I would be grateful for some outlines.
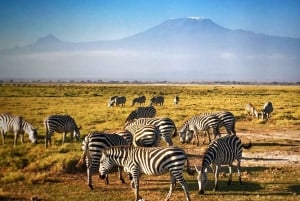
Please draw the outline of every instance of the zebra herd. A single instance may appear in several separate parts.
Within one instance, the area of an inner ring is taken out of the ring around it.
[[[265,103],[262,108],[261,112],[258,112],[258,111],[252,103],[247,103],[245,108],[248,114],[251,114],[249,115],[254,116],[259,119],[260,115],[262,119],[266,119],[269,120],[271,116],[271,114],[273,111],[273,107],[272,102],[269,101]]]
[[[82,143],[82,155],[76,167],[80,166],[85,162],[87,169],[87,183],[90,189],[94,188],[92,182],[92,174],[98,170],[99,176],[109,183],[108,174],[117,168],[119,172],[119,179],[124,183],[122,172],[124,171],[128,173],[131,180],[131,186],[134,190],[135,194],[135,200],[141,199],[139,192],[139,179],[141,174],[154,175],[159,175],[168,172],[170,173],[170,188],[166,198],[168,201],[174,189],[177,181],[180,184],[184,191],[186,199],[190,200],[188,186],[183,176],[183,172],[186,164],[187,172],[192,175],[198,173],[197,179],[199,187],[199,193],[203,193],[207,182],[207,171],[211,164],[216,164],[215,177],[215,191],[217,188],[218,169],[220,165],[229,165],[229,170],[230,174],[229,183],[231,182],[231,165],[234,160],[238,161],[238,170],[239,180],[241,184],[240,169],[240,161],[242,153],[242,148],[250,148],[252,144],[243,145],[236,134],[235,128],[236,118],[230,111],[224,111],[194,115],[184,122],[178,131],[173,120],[168,117],[156,117],[156,109],[152,104],[151,106],[139,107],[131,112],[128,116],[125,121],[123,130],[110,133],[106,132],[94,131],[90,132],[84,139]],[[80,129],[73,118],[68,115],[49,115],[44,120],[44,125],[46,129],[45,144],[46,147],[51,146],[51,137],[54,132],[63,133],[62,144],[68,131],[72,142],[74,138],[80,139]],[[37,133],[35,128],[20,117],[7,114],[2,114],[0,117],[0,125],[3,144],[4,142],[4,133],[11,131],[15,132],[15,146],[17,136],[26,132],[33,143],[37,143]],[[184,149],[179,147],[175,147],[172,139],[178,135],[181,143],[194,143],[200,146],[199,139],[201,132],[203,132],[203,139],[208,136],[209,140],[208,148],[204,155],[200,170],[195,165],[195,169],[190,167],[188,156]],[[221,136],[220,127],[225,127],[227,134],[226,136]],[[167,145],[166,148],[160,145],[161,138]],[[210,136],[211,129],[214,135],[213,141]]]

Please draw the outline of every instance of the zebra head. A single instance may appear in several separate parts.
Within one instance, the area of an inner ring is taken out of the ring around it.
[[[80,131],[81,127],[77,127],[77,125],[75,129],[73,132],[73,138],[74,136],[77,141],[80,139]]]
[[[191,143],[192,140],[194,135],[194,131],[192,130],[190,130],[188,129],[185,134],[185,142],[187,143]]]
[[[37,135],[37,129],[33,129],[27,134],[29,134],[29,138],[33,144],[37,144],[37,137],[38,133]]]
[[[100,158],[99,171],[99,176],[101,179],[105,179],[107,174],[112,170],[114,166],[116,166],[116,164],[115,164],[113,159],[112,161],[109,156],[104,149],[102,152],[101,160]]]
[[[178,132],[178,136],[179,134],[180,141],[182,144],[186,143],[186,133],[188,129],[188,123],[187,122],[182,126],[182,129],[181,127],[179,131]]]
[[[198,174],[197,178],[198,184],[199,189],[198,194],[204,194],[204,191],[208,183],[207,174],[207,168],[203,169],[203,168],[198,169],[196,165],[195,164],[195,168]]]

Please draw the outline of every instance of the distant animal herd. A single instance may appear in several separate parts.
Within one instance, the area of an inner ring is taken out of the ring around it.
[[[108,175],[113,170],[117,168],[119,172],[119,179],[124,183],[122,172],[127,172],[131,181],[131,186],[135,191],[135,200],[142,199],[139,193],[139,179],[141,174],[156,175],[169,172],[171,184],[166,200],[170,198],[177,181],[182,186],[187,200],[190,200],[189,190],[183,175],[184,167],[187,162],[186,171],[192,175],[198,173],[197,179],[199,188],[199,194],[204,194],[208,182],[207,174],[212,164],[216,165],[214,190],[218,189],[217,181],[218,177],[218,170],[221,165],[229,165],[229,176],[228,185],[232,180],[232,176],[231,167],[234,160],[237,160],[237,166],[239,181],[241,183],[240,163],[243,148],[247,149],[251,147],[251,143],[243,144],[237,135],[235,129],[236,118],[230,111],[208,112],[192,116],[182,123],[182,126],[177,128],[173,120],[169,117],[156,117],[156,111],[155,106],[164,106],[164,96],[155,96],[150,99],[150,106],[145,106],[146,98],[144,95],[133,99],[131,106],[139,104],[139,107],[132,111],[124,121],[124,129],[116,131],[111,133],[99,131],[92,131],[83,139],[82,146],[83,153],[77,165],[78,168],[85,162],[87,169],[87,182],[90,189],[94,188],[92,182],[92,174],[97,171],[107,184],[109,183]],[[74,137],[78,140],[80,139],[80,127],[78,127],[75,120],[70,115],[49,115],[44,120],[44,126],[46,130],[45,141],[45,148],[51,146],[51,137],[55,132],[62,133],[62,142],[63,144],[67,133],[71,133],[70,136],[72,142]],[[6,133],[10,132],[14,132],[14,146],[16,146],[18,135],[21,139],[21,143],[23,143],[24,133],[27,133],[32,143],[37,143],[37,129],[20,116],[6,114],[0,114],[0,128],[3,145]],[[189,159],[184,149],[178,147],[174,147],[172,138],[179,136],[180,143],[188,143],[200,145],[199,137],[203,136],[203,145],[208,137],[209,145],[203,157],[200,167],[191,168],[189,164]],[[260,112],[250,103],[246,103],[246,111],[251,115],[257,118],[270,119],[273,111],[273,106],[271,102],[266,102],[263,106]],[[123,108],[126,103],[126,96],[114,96],[108,99],[108,107],[118,106]],[[221,137],[220,127],[225,127],[227,134]],[[174,96],[174,105],[179,104],[179,96]],[[167,146],[160,146],[161,139],[165,142]],[[210,129],[213,134],[213,139],[211,139]]]

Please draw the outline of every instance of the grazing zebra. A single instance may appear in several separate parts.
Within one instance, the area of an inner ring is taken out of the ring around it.
[[[256,116],[254,117],[259,118],[259,114],[257,110],[254,106],[253,104],[249,103],[247,103],[245,108],[248,114],[252,115],[250,116]]]
[[[87,135],[82,143],[83,144],[82,148],[83,152],[81,159],[79,161],[76,166],[79,167],[83,164],[84,160],[86,161],[87,173],[87,182],[90,189],[93,190],[92,177],[93,172],[97,171],[99,167],[99,163],[102,153],[103,149],[109,147],[120,145],[127,145],[127,142],[120,135],[114,134],[108,134],[100,132],[94,131],[95,132],[91,132]],[[125,183],[124,179],[122,177],[121,170],[122,172],[121,168],[117,168],[119,169],[119,179],[123,182],[121,183]],[[105,181],[107,185],[109,183],[108,179],[108,175],[106,173]]]
[[[271,112],[273,112],[273,107],[271,102],[266,102],[263,107],[262,111],[261,115],[262,113],[262,119],[270,119],[271,115]]]
[[[116,97],[112,100],[110,102],[108,106],[111,107],[115,105],[115,106],[119,106],[124,107],[126,102],[126,97],[124,96],[119,96],[121,97],[118,96]]]
[[[14,146],[16,146],[18,136],[20,135],[21,142],[23,145],[24,141],[24,133],[27,133],[29,136],[30,141],[35,144],[37,143],[37,129],[36,129],[29,123],[19,116],[15,116],[8,114],[0,114],[0,130],[2,138],[2,144],[6,143],[5,142],[4,140],[7,132],[14,132]]]
[[[207,136],[208,134],[209,142],[211,142],[210,134],[209,133],[209,129],[213,129],[214,138],[215,138],[220,135],[219,128],[220,122],[219,118],[214,115],[195,115],[184,122],[183,126],[181,127],[179,131],[179,135],[181,143],[190,143],[193,139],[193,144],[194,144],[196,140],[196,145],[199,146],[199,139],[198,132],[200,131],[204,131],[204,132]],[[205,142],[205,138],[204,137],[203,142],[204,143]]]
[[[108,173],[113,166],[117,165],[123,167],[125,171],[131,174],[132,178],[131,185],[134,189],[135,195],[135,201],[141,199],[139,192],[139,179],[141,174],[154,175],[160,175],[169,171],[171,177],[170,181],[171,181],[169,193],[167,195],[166,200],[169,200],[171,195],[174,190],[176,181],[180,183],[184,191],[187,200],[189,201],[190,199],[188,188],[187,184],[183,177],[183,171],[185,162],[187,162],[187,171],[191,176],[195,172],[191,170],[189,166],[189,161],[186,153],[182,149],[175,147],[168,147],[164,148],[160,147],[155,147],[147,148],[143,147],[121,146],[116,147],[111,147],[103,150],[103,153],[100,162],[99,173],[102,178]]]
[[[119,97],[117,96],[113,96],[109,98],[108,103],[108,107],[114,106],[114,105],[115,101],[114,103],[115,98]]]
[[[156,113],[156,109],[152,106],[147,106],[149,107],[138,107],[136,110],[132,111],[126,119],[125,123],[130,122],[135,119],[144,118],[151,118],[155,117]]]
[[[177,96],[175,96],[173,101],[176,106],[179,102],[179,96],[175,95]]]
[[[127,130],[118,130],[120,131],[116,131],[110,134],[116,134],[124,138],[128,145],[132,145],[133,143],[133,138],[132,133]]]
[[[205,153],[202,161],[202,165],[200,170],[196,169],[198,173],[199,194],[203,194],[206,186],[208,182],[207,179],[207,171],[211,164],[216,165],[215,174],[215,179],[214,192],[218,188],[217,184],[218,180],[218,171],[221,165],[228,165],[229,169],[229,176],[228,185],[230,185],[232,180],[232,164],[234,160],[237,160],[237,168],[239,180],[240,184],[242,184],[240,172],[240,166],[242,154],[242,148],[248,149],[252,146],[251,143],[247,144],[242,144],[240,139],[235,135],[228,135],[217,139],[210,144],[207,149]]]
[[[160,132],[160,135],[163,140],[169,145],[167,146],[173,146],[172,137],[175,137],[177,133],[177,130],[174,121],[171,119],[166,117],[164,118],[140,118],[129,123],[125,124],[125,127],[129,125],[150,125],[157,126]]]
[[[133,139],[133,144],[134,146],[149,147],[157,146],[159,145],[160,137],[160,132],[158,127],[153,125],[128,125],[125,129],[132,133]]]
[[[227,132],[227,134],[231,135],[231,134],[235,135],[236,133],[235,128],[235,124],[236,120],[234,115],[231,112],[227,111],[219,111],[221,112],[204,113],[200,115],[214,115],[219,118],[219,128],[223,126],[224,126]]]
[[[70,134],[71,142],[73,142],[73,137],[75,137],[78,141],[80,137],[80,133],[79,129],[80,129],[77,125],[75,121],[71,116],[67,115],[51,115],[47,117],[46,117],[44,121],[44,125],[46,129],[45,146],[48,147],[48,143],[49,143],[51,147],[51,136],[52,136],[54,132],[63,133],[62,140],[62,144],[64,144],[65,137],[68,131]]]
[[[141,107],[141,104],[145,104],[146,100],[146,98],[144,95],[133,99],[132,102],[132,106],[133,106],[137,103],[139,103]]]
[[[155,96],[152,98],[151,98],[150,102],[151,100],[150,106],[154,105],[158,105],[158,103],[161,107],[164,103],[164,97],[162,96]]]

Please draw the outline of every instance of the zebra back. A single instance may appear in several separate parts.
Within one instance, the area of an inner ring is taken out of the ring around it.
[[[136,146],[147,147],[158,146],[160,139],[160,132],[157,126],[151,125],[130,125],[125,128],[132,133],[133,137],[133,145]]]
[[[146,98],[144,95],[133,99],[132,102],[132,106],[133,106],[137,103],[141,104],[140,105],[145,103],[146,99]]]
[[[155,96],[152,98],[151,98],[150,102],[151,100],[150,106],[157,105],[158,104],[162,106],[164,103],[164,97],[162,96]]]
[[[136,110],[132,111],[126,119],[125,123],[133,121],[134,119],[145,118],[151,118],[155,117],[156,113],[156,109],[152,106],[148,106],[150,107],[138,107]]]

